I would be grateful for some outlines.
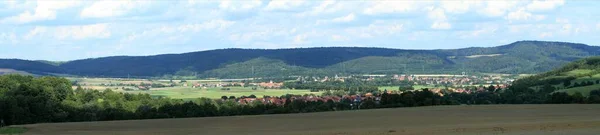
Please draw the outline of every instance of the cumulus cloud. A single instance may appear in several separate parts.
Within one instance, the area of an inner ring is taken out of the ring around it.
[[[246,0],[242,1],[238,0],[222,0],[220,4],[219,3],[219,8],[220,8],[227,11],[241,12],[250,10],[261,6],[262,5],[262,1],[260,0]]]
[[[313,16],[320,15],[328,13],[334,13],[338,12],[347,8],[351,8],[352,5],[356,3],[357,2],[349,2],[343,1],[345,2],[340,2],[333,0],[323,0],[322,2],[315,6],[311,9],[298,14],[296,15],[301,17],[306,16]]]
[[[60,1],[56,1],[38,0],[37,2],[36,0],[36,5],[34,10],[26,10],[26,11],[15,16],[11,16],[0,21],[2,22],[17,23],[26,23],[45,20],[52,20],[56,19],[56,15],[58,10],[74,7],[79,5],[82,3],[79,1],[70,0]]]
[[[494,17],[504,16],[508,11],[516,7],[516,5],[520,2],[518,1],[500,1],[490,0],[492,1],[487,1],[487,3],[485,7],[479,12],[487,16]]]
[[[363,10],[363,13],[370,15],[380,14],[393,13],[399,12],[397,13],[407,12],[415,10],[419,8],[419,2],[415,1],[395,0],[373,0],[375,1],[371,1],[371,5],[367,8]]]
[[[354,21],[356,18],[354,13],[352,13],[348,14],[348,15],[335,18],[334,18],[330,20],[319,20],[318,19],[317,24],[334,23],[342,23]]]
[[[441,7],[446,11],[450,13],[453,13],[460,14],[468,12],[471,8],[473,8],[482,4],[482,1],[472,0],[451,0],[449,1],[441,1]]]
[[[101,0],[103,1],[98,1],[94,2],[91,6],[84,8],[80,13],[80,17],[85,18],[101,18],[112,17],[121,16],[126,14],[135,8],[149,3],[151,1],[124,0],[120,0],[116,1],[112,0]]]
[[[444,10],[440,8],[433,8],[432,10],[431,8],[428,14],[428,17],[433,20],[434,20],[434,22],[430,27],[430,28],[435,29],[449,29],[452,27],[450,23],[449,23]]]
[[[450,23],[446,22],[434,22],[431,26],[432,29],[451,29],[452,27]]]
[[[24,39],[31,39],[34,37],[42,37],[53,38],[59,40],[65,40],[70,39],[79,40],[93,38],[107,38],[111,36],[111,32],[109,28],[109,24],[105,23],[98,24],[83,25],[63,26],[50,27],[46,26],[37,26],[30,30],[24,37]]]
[[[355,37],[368,38],[376,37],[377,36],[387,36],[395,34],[401,32],[404,28],[404,24],[396,22],[382,21],[374,21],[376,22],[370,24],[367,26],[356,27],[346,28],[344,31],[349,34]]]
[[[141,32],[137,32],[130,34],[126,37],[121,40],[123,42],[132,42],[140,40],[152,39],[158,37],[162,35],[164,36],[168,35],[172,36],[174,34],[184,34],[188,36],[192,36],[193,35],[188,33],[195,33],[208,30],[223,30],[236,23],[234,21],[230,21],[219,19],[215,19],[217,20],[212,20],[200,23],[177,24],[173,24],[158,26],[156,28],[145,30]],[[176,35],[172,38],[177,37]]]
[[[111,36],[111,32],[108,27],[108,24],[104,23],[100,23],[102,24],[81,25],[77,26],[61,26],[56,28],[54,33],[56,38],[61,39],[76,39],[97,38],[107,38]]]
[[[560,6],[564,5],[565,1],[563,0],[534,0],[534,1],[526,6],[528,11],[543,11],[552,10]]]
[[[269,2],[269,3],[265,8],[265,10],[269,11],[276,10],[290,10],[302,5],[306,3],[306,1],[304,0],[273,0]]]
[[[535,15],[526,11],[524,10],[526,9],[519,9],[519,10],[508,13],[508,15],[506,17],[507,20],[509,20],[509,22],[519,21],[523,21],[530,20],[532,19],[537,21],[542,20],[546,17],[542,15]]]
[[[459,37],[464,39],[471,38],[475,38],[480,37],[484,35],[489,35],[497,33],[498,27],[497,25],[481,24],[483,25],[476,25],[474,30],[462,31],[457,32]]]

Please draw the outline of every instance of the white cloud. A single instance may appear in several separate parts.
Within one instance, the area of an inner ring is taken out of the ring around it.
[[[520,2],[518,1],[503,1],[489,0],[491,1],[487,1],[487,3],[486,7],[482,10],[479,12],[487,16],[494,17],[503,16],[510,10],[516,7],[516,5]]]
[[[379,20],[367,26],[346,28],[344,31],[347,33],[351,34],[352,36],[364,38],[370,38],[378,36],[387,36],[395,34],[401,32],[404,28],[404,24],[396,22],[379,21]]]
[[[46,32],[47,30],[47,28],[46,27],[36,26],[36,27],[28,32],[24,37],[26,39],[30,39],[35,36],[37,36],[41,34]]]
[[[77,39],[96,38],[107,38],[111,36],[111,32],[108,28],[108,24],[104,23],[99,24],[84,25],[76,26],[61,26],[55,29],[55,37],[59,39]]]
[[[141,6],[151,1],[144,1],[122,0],[115,1],[111,0],[104,0],[102,1],[98,1],[94,3],[90,6],[85,8],[80,12],[80,16],[83,18],[101,18],[110,17],[121,16],[126,14],[138,6]]]
[[[298,14],[296,15],[301,17],[305,16],[309,16],[320,15],[324,13],[332,13],[337,12],[347,7],[348,5],[346,4],[351,4],[354,2],[338,2],[334,0],[323,0],[320,4],[314,7],[310,10]]]
[[[223,9],[223,10],[239,12],[246,11],[256,8],[262,5],[262,1],[260,0],[246,0],[242,1],[238,0],[222,0],[220,4],[219,3],[219,8]]]
[[[449,29],[452,27],[450,23],[447,20],[447,18],[443,9],[439,8],[433,8],[432,10],[431,8],[428,14],[428,18],[432,19],[434,22],[431,26],[430,28],[435,29]]]
[[[542,0],[544,1],[538,0],[534,0],[534,1],[526,6],[528,11],[541,11],[552,10],[560,6],[564,5],[565,1],[563,0]]]
[[[451,24],[450,24],[447,22],[434,22],[431,26],[432,29],[450,29],[452,28]]]
[[[59,40],[72,39],[78,40],[92,38],[107,38],[111,36],[111,32],[110,32],[108,24],[104,23],[98,24],[83,25],[67,26],[50,27],[42,26],[37,26],[28,32],[24,37],[24,39],[31,39],[34,37],[49,37],[54,38]]]
[[[537,21],[542,20],[546,17],[542,15],[534,15],[526,11],[524,10],[526,9],[519,9],[519,10],[508,13],[508,14],[505,18],[510,21],[508,22],[519,21],[524,21],[532,19]]]
[[[443,10],[439,8],[433,8],[435,9],[430,10],[428,14],[428,17],[433,20],[447,20],[447,18],[445,14],[444,10]]]
[[[208,21],[201,23],[177,24],[167,24],[160,26],[154,26],[155,28],[147,30],[141,32],[133,33],[126,37],[121,40],[121,42],[131,42],[141,40],[153,39],[160,36],[171,36],[171,38],[176,37],[183,37],[178,35],[173,34],[182,34],[190,36],[192,35],[184,33],[190,33],[190,32],[194,33],[207,30],[223,30],[232,26],[236,22],[218,19],[217,19],[215,20]]]
[[[448,1],[441,1],[441,7],[446,11],[450,13],[462,14],[463,13],[467,12],[472,8],[481,4],[483,3],[481,1],[473,0],[450,0]]]
[[[457,32],[459,37],[464,39],[469,38],[476,38],[485,35],[495,34],[498,29],[498,26],[496,25],[490,24],[479,24],[481,25],[476,25],[474,30],[468,31],[461,31]]]
[[[179,32],[185,32],[190,31],[197,32],[202,30],[213,29],[221,30],[226,28],[234,24],[235,23],[234,21],[220,20],[212,20],[207,22],[196,24],[191,24],[181,25],[177,27],[177,30],[179,30]]]
[[[596,29],[599,30],[600,30],[600,23],[597,23],[596,25]]]
[[[302,0],[273,0],[269,2],[269,3],[265,8],[265,10],[269,11],[274,10],[289,10],[302,5],[306,3],[306,1]]]
[[[36,1],[36,6],[34,10],[33,11],[27,10],[24,12],[15,16],[12,16],[4,19],[0,22],[19,23],[26,23],[45,20],[52,20],[56,19],[57,10],[59,10],[74,7],[79,5],[82,3],[79,1],[66,0],[64,1],[53,1],[43,0],[40,0]]]
[[[352,14],[349,14],[345,16],[332,19],[331,22],[336,22],[334,23],[341,22],[350,22],[355,20],[355,16],[354,13],[350,13]]]
[[[335,23],[342,23],[354,21],[356,18],[354,13],[352,13],[348,14],[348,15],[335,18],[328,20],[317,20],[316,24],[318,25],[322,24]]]
[[[300,35],[296,35],[294,38],[293,42],[296,44],[300,44],[305,43],[308,36],[307,34],[298,34]]]
[[[418,9],[418,3],[414,1],[396,0],[373,0],[375,1],[371,1],[371,6],[367,8],[362,12],[369,15],[382,14],[388,13],[403,12],[407,12]]]

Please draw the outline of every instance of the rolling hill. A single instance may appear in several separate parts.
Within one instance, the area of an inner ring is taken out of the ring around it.
[[[243,77],[251,77],[280,76],[314,74],[326,75],[339,74],[378,74],[401,73],[456,73],[467,72],[490,73],[538,73],[551,70],[559,66],[581,58],[600,55],[600,47],[574,43],[534,41],[520,41],[506,45],[494,47],[477,47],[458,49],[432,50],[411,50],[376,48],[342,47],[284,49],[225,49],[194,52],[179,54],[169,54],[149,56],[119,56],[85,59],[59,63],[44,61],[10,60],[0,60],[0,68],[5,68],[37,73],[65,73],[74,75],[116,77],[134,76],[143,77],[169,75],[197,75],[203,77],[236,78]]]
[[[527,87],[539,90],[566,92],[570,94],[575,94],[577,91],[583,95],[587,95],[591,90],[600,90],[600,57],[590,57],[583,59],[574,61],[560,68],[544,73],[540,74],[517,80],[513,85],[519,85],[523,87]]]

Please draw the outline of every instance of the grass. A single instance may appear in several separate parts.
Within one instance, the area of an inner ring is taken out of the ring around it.
[[[566,89],[559,90],[556,92],[566,92],[571,95],[576,94],[574,93],[579,92],[584,96],[589,96],[590,91],[595,90],[596,90],[600,89],[600,84],[595,84],[597,85],[592,85],[588,86],[578,87]]]
[[[399,89],[399,86],[381,86],[377,88],[381,91],[385,90],[390,91],[395,91]]]
[[[20,127],[2,127],[4,128],[0,128],[0,134],[7,135],[16,135],[25,133],[27,130],[26,128]]]
[[[254,90],[250,87],[230,87],[230,90],[221,90],[221,88],[213,88],[203,89],[187,87],[172,87],[168,88],[156,88],[149,91],[135,91],[131,93],[147,93],[154,96],[164,96],[176,99],[184,99],[201,98],[201,97],[217,99],[223,96],[237,96],[235,97],[254,95],[258,97],[267,96],[281,96],[287,94],[302,95],[306,94],[310,94],[321,95],[321,92],[311,92],[308,90],[301,90],[279,89],[265,89],[259,88],[258,90]]]
[[[573,71],[566,72],[566,75],[570,76],[574,76],[586,74],[593,72],[595,70],[585,69],[577,69],[575,70],[571,70]]]

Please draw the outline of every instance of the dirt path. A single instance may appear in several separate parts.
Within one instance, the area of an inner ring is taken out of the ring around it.
[[[26,135],[145,135],[160,135],[165,134],[188,135],[207,134],[232,135],[236,134],[259,135],[362,135],[437,135],[441,134],[460,135],[479,135],[483,134],[500,135],[563,135],[567,134],[588,135],[600,135],[600,105],[493,105],[491,106],[444,106],[371,110],[336,112],[275,115],[247,116],[203,118],[147,120],[98,122],[43,124],[26,125],[30,130]]]

